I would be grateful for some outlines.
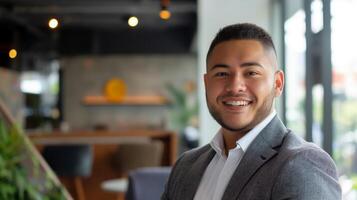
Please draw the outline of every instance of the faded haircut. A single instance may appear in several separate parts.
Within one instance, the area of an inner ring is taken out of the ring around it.
[[[258,41],[263,45],[265,49],[272,49],[276,56],[276,52],[274,44],[270,35],[262,28],[254,24],[248,23],[239,23],[237,24],[229,25],[221,29],[220,30],[215,37],[212,42],[207,53],[206,60],[207,61],[211,53],[215,47],[216,46],[220,43],[231,40],[254,40]]]

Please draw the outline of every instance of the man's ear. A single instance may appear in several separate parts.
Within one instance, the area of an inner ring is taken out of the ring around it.
[[[274,77],[274,85],[275,97],[277,97],[281,95],[284,87],[284,72],[280,70],[279,70],[275,72]]]
[[[205,88],[207,88],[207,80],[208,76],[207,78],[207,73],[206,73],[203,75]]]

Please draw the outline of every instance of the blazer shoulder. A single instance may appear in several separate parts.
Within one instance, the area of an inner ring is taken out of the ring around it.
[[[210,145],[205,145],[205,146],[194,148],[196,149],[192,149],[181,154],[177,161],[175,163],[172,170],[171,175],[172,176],[176,177],[180,177],[182,174],[180,173],[185,173],[197,159],[200,158],[201,155],[208,152],[212,149]]]
[[[292,133],[288,133],[285,138],[279,154],[281,163],[279,176],[276,178],[273,191],[273,196],[276,198],[285,197],[289,197],[289,199],[320,199],[333,200],[341,199],[341,189],[338,182],[337,168],[332,159],[326,152],[316,145],[305,141]]]
[[[180,156],[174,165],[172,169],[168,180],[166,184],[164,192],[161,198],[161,200],[173,199],[178,199],[177,194],[179,190],[180,192],[183,185],[184,185],[186,176],[188,171],[192,168],[192,166],[203,154],[210,155],[211,155],[211,151],[212,149],[210,145],[204,145],[206,146],[196,148],[185,152]]]
[[[285,159],[285,163],[287,163],[293,160],[295,161],[300,160],[308,161],[317,166],[321,165],[325,166],[329,166],[334,172],[337,172],[336,167],[334,162],[330,155],[322,149],[317,145],[313,143],[309,142],[306,141],[292,132],[291,131],[286,134],[286,135],[283,142],[281,147],[280,150],[281,158],[282,156],[284,161]]]
[[[210,145],[208,144],[206,144],[206,145],[189,150],[183,153],[180,157],[181,157],[185,160],[189,160],[193,159],[195,160],[203,154],[211,150],[212,149]]]
[[[288,131],[283,141],[280,151],[285,154],[288,155],[289,159],[293,159],[295,157],[322,157],[327,159],[333,163],[333,161],[330,155],[328,154],[316,144],[309,142],[306,141],[300,137],[296,135],[291,131]]]

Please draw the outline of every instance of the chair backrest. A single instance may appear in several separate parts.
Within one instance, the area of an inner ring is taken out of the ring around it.
[[[152,168],[141,168],[133,171],[129,173],[129,181],[128,188],[125,199],[128,200],[159,200],[164,190],[165,185],[169,176],[172,167],[154,167]]]
[[[113,163],[116,168],[121,172],[125,174],[132,170],[142,167],[147,167],[160,166],[161,164],[163,152],[163,144],[161,141],[157,141],[152,141],[146,142],[130,143],[126,143],[120,144],[113,158]]]
[[[53,145],[45,146],[42,152],[43,156],[50,166],[56,173],[56,174],[60,176],[75,177],[83,177],[90,176],[92,168],[93,157],[93,153],[91,145],[85,145],[79,144],[77,145]]]

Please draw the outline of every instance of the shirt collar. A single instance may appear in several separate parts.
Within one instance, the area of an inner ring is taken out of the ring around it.
[[[239,147],[244,151],[242,152],[246,152],[247,149],[252,142],[257,136],[261,131],[263,129],[267,126],[269,122],[273,119],[276,114],[277,113],[274,109],[272,113],[271,113],[262,121],[246,134],[243,137],[236,141],[237,146],[239,149]],[[216,152],[217,153],[221,155],[225,155],[224,151],[224,147],[223,136],[221,132],[222,130],[221,128],[214,137],[210,143],[211,146]]]
[[[222,156],[225,155],[224,148],[223,136],[221,132],[221,128],[216,134],[210,143],[211,147],[217,152],[215,153],[222,155]]]

